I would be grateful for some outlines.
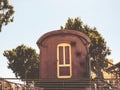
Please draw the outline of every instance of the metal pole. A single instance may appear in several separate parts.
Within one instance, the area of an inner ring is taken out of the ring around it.
[[[90,80],[90,90],[91,90],[92,87],[91,86],[92,82],[91,81],[92,76],[91,75],[91,61],[92,57],[91,59],[89,55],[89,68]]]
[[[27,90],[27,70],[25,70],[25,90]]]
[[[97,90],[97,85],[98,84],[94,83],[95,90]]]
[[[4,90],[4,85],[5,87],[4,82],[5,84],[4,78],[2,81],[3,85],[2,86],[2,90]]]

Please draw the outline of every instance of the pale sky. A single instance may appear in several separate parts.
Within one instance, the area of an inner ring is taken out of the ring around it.
[[[36,42],[43,34],[53,30],[57,30],[60,29],[60,26],[65,24],[68,18],[69,17],[73,18],[77,17],[81,18],[84,23],[91,27],[96,27],[98,31],[103,37],[107,43],[107,45],[111,50],[111,54],[109,58],[114,60],[114,64],[120,61],[120,49],[119,51],[120,45],[120,34],[119,36],[120,30],[120,0],[10,0],[10,5],[11,3],[14,7],[15,11],[14,18],[14,22],[9,24],[9,25],[3,27],[2,31],[0,34],[0,77],[9,78],[14,78],[15,76],[10,69],[7,68],[7,59],[3,55],[4,50],[10,50],[22,44],[29,46],[33,48],[38,52],[39,52],[39,50],[36,44]]]

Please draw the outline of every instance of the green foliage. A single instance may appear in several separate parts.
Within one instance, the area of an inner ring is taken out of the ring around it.
[[[16,49],[8,50],[4,51],[3,55],[8,59],[8,68],[12,70],[13,72],[14,74],[15,72],[16,77],[20,77],[22,79],[38,79],[39,75],[39,56],[36,52],[35,50],[30,47],[28,47],[24,45],[21,45],[15,48]]]
[[[89,27],[88,25],[84,25],[81,19],[77,17],[78,18],[72,19],[73,18],[68,18],[67,22],[66,22],[65,26],[61,26],[61,29],[76,30],[82,32],[87,35],[90,39],[91,41],[91,45],[89,49],[90,58],[91,62],[91,66],[92,66],[91,68],[94,73],[96,73],[97,77],[102,77],[102,74],[101,69],[105,69],[107,66],[107,62],[106,64],[107,59],[106,57],[108,54],[109,56],[111,52],[110,50],[106,45],[106,43],[104,39],[101,35],[94,26],[94,28]]]
[[[8,0],[0,0],[0,33],[2,31],[2,27],[3,25],[7,25],[9,22],[13,22],[13,16],[12,16],[14,12],[13,7],[11,4],[10,6]]]

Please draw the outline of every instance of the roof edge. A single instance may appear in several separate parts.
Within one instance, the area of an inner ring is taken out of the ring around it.
[[[91,42],[88,36],[83,33],[79,31],[71,30],[53,30],[55,31],[51,31],[46,33],[40,37],[36,43],[38,46],[43,44],[42,43],[42,42],[49,37],[53,36],[53,35],[66,34],[77,35],[75,36],[82,37],[84,40],[85,38],[85,40],[89,45]]]

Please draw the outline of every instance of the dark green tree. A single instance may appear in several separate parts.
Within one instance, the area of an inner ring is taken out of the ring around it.
[[[26,79],[38,79],[39,75],[39,56],[33,48],[25,46],[26,45],[21,45],[15,48],[16,49],[9,50],[5,50],[3,54],[8,60],[8,68],[12,70],[15,74],[17,78]]]
[[[13,6],[9,4],[8,0],[0,0],[0,33],[2,31],[2,27],[3,25],[7,25],[9,22],[13,22],[13,12],[14,14]]]
[[[66,29],[71,30],[76,30],[82,32],[87,35],[90,39],[91,41],[91,45],[89,49],[89,56],[91,63],[91,70],[95,73],[98,78],[103,78],[103,75],[101,70],[103,69],[104,70],[107,66],[108,65],[107,60],[108,62],[107,56],[110,55],[111,51],[110,50],[107,46],[105,41],[101,34],[99,33],[95,27],[93,28],[92,28],[87,25],[83,24],[82,20],[81,19],[77,17],[78,18],[72,19],[73,18],[68,18],[67,22],[66,22],[65,26],[61,26],[61,29],[66,30]]]

